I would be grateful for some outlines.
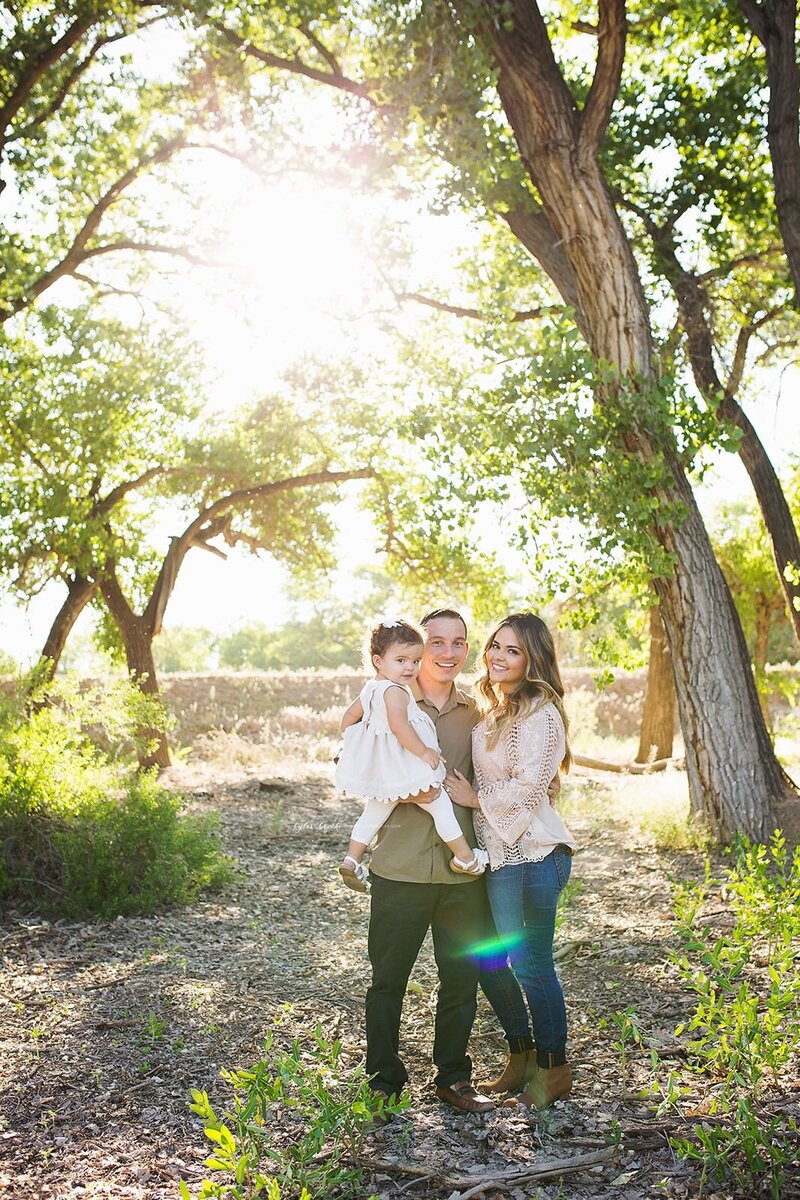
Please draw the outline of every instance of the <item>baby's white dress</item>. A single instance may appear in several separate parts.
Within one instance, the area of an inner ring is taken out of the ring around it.
[[[442,784],[446,774],[444,762],[434,769],[402,746],[389,726],[384,697],[389,687],[401,686],[408,696],[408,721],[426,747],[439,751],[439,746],[433,721],[419,708],[409,687],[378,679],[369,681],[359,695],[364,714],[361,721],[345,729],[335,773],[335,783],[339,790],[367,801],[364,812],[352,830],[351,839],[368,846],[396,807],[399,798],[412,796]],[[430,815],[442,840],[449,843],[463,835],[447,793],[443,789],[435,801],[418,806]]]

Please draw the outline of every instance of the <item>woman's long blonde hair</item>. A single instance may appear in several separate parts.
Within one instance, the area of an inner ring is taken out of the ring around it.
[[[487,745],[491,748],[512,724],[536,711],[545,703],[552,702],[561,716],[565,733],[565,754],[560,767],[565,771],[569,769],[572,759],[568,738],[569,720],[563,705],[564,688],[557,663],[553,638],[546,624],[537,616],[528,612],[512,614],[503,619],[487,639],[482,654],[484,673],[478,681],[479,701],[488,729]],[[496,636],[504,628],[510,629],[515,635],[526,658],[526,677],[515,691],[507,695],[490,681],[487,654]]]

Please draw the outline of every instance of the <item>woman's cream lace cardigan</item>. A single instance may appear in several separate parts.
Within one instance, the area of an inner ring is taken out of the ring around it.
[[[547,702],[535,712],[513,723],[501,736],[491,749],[487,747],[487,730],[485,718],[473,730],[473,761],[480,808],[475,814],[474,824],[479,843],[488,851],[491,869],[528,861],[541,861],[560,843],[575,847],[575,841],[548,797],[548,785],[557,773],[565,752],[565,734],[562,720],[554,704]]]

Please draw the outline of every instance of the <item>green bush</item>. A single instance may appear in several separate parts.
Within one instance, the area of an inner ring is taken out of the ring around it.
[[[180,799],[158,784],[155,772],[139,772],[123,751],[136,743],[139,728],[163,726],[163,715],[154,710],[154,702],[123,681],[82,690],[72,678],[32,695],[22,687],[18,696],[0,703],[0,898],[71,916],[91,914],[104,917],[150,911],[162,904],[187,902],[202,890],[221,886],[231,877],[231,863],[219,850],[216,816],[180,816]],[[101,736],[103,748],[89,734]]]

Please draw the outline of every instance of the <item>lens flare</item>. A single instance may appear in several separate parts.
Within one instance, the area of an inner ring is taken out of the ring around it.
[[[509,953],[523,941],[524,935],[521,931],[501,937],[497,937],[472,944],[467,951],[468,957],[479,965],[482,970],[496,970],[506,966],[508,962]]]

